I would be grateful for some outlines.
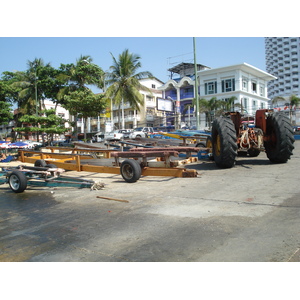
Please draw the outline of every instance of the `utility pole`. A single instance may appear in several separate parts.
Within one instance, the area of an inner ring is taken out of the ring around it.
[[[197,130],[201,129],[200,128],[200,121],[199,104],[198,86],[197,65],[196,56],[196,40],[194,36],[193,41],[194,59],[195,84],[195,92],[196,110],[196,118]]]

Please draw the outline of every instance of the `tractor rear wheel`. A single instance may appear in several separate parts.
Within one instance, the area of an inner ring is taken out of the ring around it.
[[[236,132],[235,127],[231,119],[227,117],[219,117],[214,120],[212,127],[212,142],[213,154],[214,160],[217,166],[223,168],[230,168],[234,166],[237,154],[237,148],[238,150]]]
[[[288,117],[282,113],[273,113],[268,116],[266,122],[267,122],[266,133],[267,141],[264,142],[264,144],[267,156],[271,162],[276,163],[286,163],[290,157],[293,153],[292,152],[294,148],[294,141],[295,141],[293,133],[293,128]]]

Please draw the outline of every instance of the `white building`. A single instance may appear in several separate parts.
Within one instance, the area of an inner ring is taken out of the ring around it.
[[[64,109],[61,105],[57,105],[56,110],[56,115],[59,116],[64,119],[68,120],[70,119],[70,115],[68,110]],[[44,100],[45,109],[49,110],[50,109],[55,109],[55,103],[49,100]],[[70,123],[66,122],[65,125],[66,128],[68,128]]]
[[[300,37],[265,37],[265,46],[266,68],[267,72],[277,77],[277,79],[268,83],[268,97],[273,100],[276,97],[283,97],[287,99],[293,94],[299,96],[300,94],[299,84],[300,78]],[[285,105],[285,103],[281,103],[281,107]]]
[[[200,89],[200,97],[208,100],[215,96],[219,100],[226,100],[232,97],[237,97],[235,103],[239,103],[244,111],[249,114],[254,114],[257,109],[268,108],[267,85],[269,81],[276,79],[277,78],[270,74],[246,63],[242,63],[240,64],[206,70],[198,72]]]
[[[120,108],[122,113],[125,115],[121,118],[123,122],[122,127],[129,129],[137,127],[153,127],[158,126],[162,123],[163,116],[157,109],[157,99],[162,97],[162,92],[156,88],[164,83],[156,78],[147,78],[145,79],[141,79],[140,82],[143,86],[147,87],[151,92],[141,90],[140,92],[143,96],[143,103],[140,107],[140,111],[132,109],[128,103],[126,103],[126,99],[124,99],[124,104]],[[118,123],[119,107],[114,105],[113,106],[113,123],[115,127],[118,127]]]
[[[204,99],[209,100],[214,97],[218,100],[225,101],[232,97],[236,97],[236,103],[240,104],[242,108],[236,109],[253,115],[257,109],[268,108],[267,85],[269,81],[276,79],[276,77],[268,73],[246,63],[240,64],[211,69],[207,67],[203,68],[198,73],[199,99]],[[195,98],[195,87],[194,76],[190,75],[181,77],[176,80],[171,79],[161,87],[165,99],[171,98],[168,96],[171,95],[172,100],[176,100],[179,111],[181,126],[187,123],[188,118],[192,125],[196,125],[196,120],[195,116],[186,115],[186,107],[192,104],[192,99]],[[203,128],[207,127],[205,114],[200,114],[200,127]],[[190,89],[185,91],[186,87]]]

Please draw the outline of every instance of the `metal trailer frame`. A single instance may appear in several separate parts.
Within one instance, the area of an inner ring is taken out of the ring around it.
[[[22,162],[26,162],[34,164],[38,160],[42,160],[49,164],[49,163],[54,164],[58,167],[66,170],[102,173],[107,173],[119,175],[122,175],[121,165],[117,158],[114,166],[100,166],[81,162],[82,159],[88,160],[95,158],[91,155],[85,155],[73,153],[53,153],[28,150],[19,150],[19,160]],[[170,155],[178,156],[178,152],[172,149],[172,151],[167,148],[162,151],[160,148],[156,153],[140,151],[136,152],[126,151],[116,151],[97,149],[74,149],[74,152],[79,152],[100,153],[104,151],[105,155],[112,157],[132,159],[135,159],[147,157],[158,157],[160,161],[169,161]],[[197,171],[192,169],[188,169],[181,167],[174,167],[170,164],[164,164],[164,167],[150,167],[145,163],[141,165],[141,175],[146,176],[159,176],[182,177],[197,177]],[[185,163],[195,162],[195,158],[191,159],[187,159]],[[191,152],[191,147],[186,147]],[[199,148],[195,148],[195,151],[199,151]]]
[[[22,192],[26,189],[28,185],[42,187],[68,187],[87,188],[91,188],[96,183],[92,180],[90,180],[66,176],[61,175],[65,170],[59,168],[49,167],[39,167],[19,166],[15,168],[2,168],[2,171],[0,171],[0,184],[8,183],[10,187],[13,192],[18,193]]]

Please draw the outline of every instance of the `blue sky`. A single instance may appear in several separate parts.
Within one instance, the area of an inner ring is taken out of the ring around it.
[[[75,63],[78,58],[82,55],[89,55],[93,58],[93,62],[100,66],[106,72],[112,63],[112,58],[110,52],[116,57],[127,48],[133,53],[140,55],[142,66],[140,71],[150,71],[156,77],[164,82],[168,80],[168,69],[178,62],[193,62],[193,37],[0,37],[0,72],[17,70],[22,71],[26,70],[28,60],[32,61],[36,58],[42,58],[45,63],[51,63],[52,66],[58,68],[61,63]],[[213,68],[225,66],[233,64],[245,62],[265,71],[265,66],[264,37],[196,37],[196,48],[197,62]]]

